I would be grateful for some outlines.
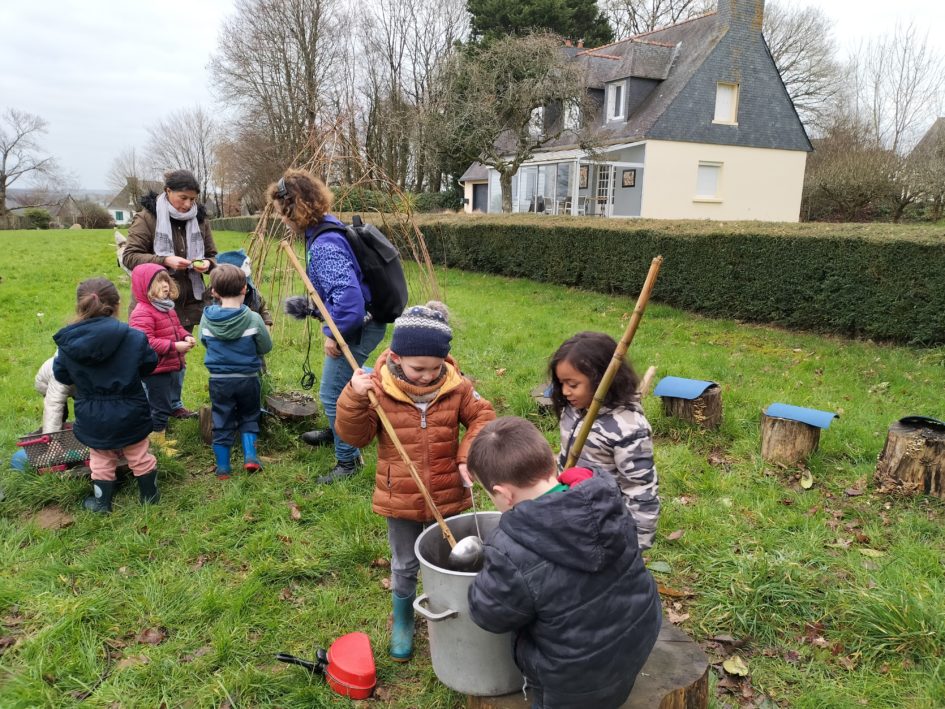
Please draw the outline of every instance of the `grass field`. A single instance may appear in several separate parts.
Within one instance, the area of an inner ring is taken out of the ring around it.
[[[749,669],[745,680],[713,673],[713,706],[876,707],[939,707],[945,705],[945,505],[935,499],[880,496],[870,480],[889,423],[911,413],[942,417],[944,350],[889,347],[702,318],[652,303],[630,351],[638,370],[654,364],[660,373],[716,380],[723,386],[725,421],[719,432],[705,433],[664,417],[654,397],[644,402],[655,432],[663,511],[656,544],[647,556],[665,593],[666,614],[704,645],[714,662],[737,653]],[[347,706],[319,679],[273,661],[279,650],[307,657],[345,631],[362,630],[371,636],[379,664],[378,706],[462,708],[464,698],[442,687],[432,673],[422,625],[416,659],[403,666],[387,659],[389,594],[385,587],[387,547],[384,521],[370,511],[374,448],[366,450],[367,471],[328,488],[312,484],[332,463],[332,455],[295,442],[306,426],[267,421],[259,446],[268,464],[261,475],[218,482],[193,420],[174,427],[183,454],[161,461],[162,502],[157,507],[140,508],[131,489],[118,492],[114,514],[103,518],[80,510],[88,481],[0,470],[0,707],[284,707]],[[541,284],[445,270],[438,277],[453,314],[455,357],[501,414],[529,416],[555,441],[555,421],[538,415],[527,392],[543,379],[547,358],[563,339],[582,329],[622,333],[633,302]],[[72,317],[75,283],[91,275],[107,275],[127,293],[128,279],[116,266],[110,231],[0,232],[0,401],[0,447],[7,461],[17,437],[39,425],[42,401],[31,386],[35,370],[55,349],[50,337]],[[759,455],[759,411],[774,400],[840,412],[809,464],[814,486],[802,489],[798,472],[764,464]],[[301,325],[277,318],[267,386],[280,390],[297,390],[307,340]],[[184,400],[192,409],[208,400],[200,347],[190,357]],[[45,529],[36,516],[53,505],[72,516],[61,529]],[[220,249],[240,246],[241,234],[217,233]],[[311,368],[320,372],[320,343],[315,339]]]

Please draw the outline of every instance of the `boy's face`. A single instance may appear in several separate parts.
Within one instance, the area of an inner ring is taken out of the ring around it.
[[[562,393],[572,407],[576,409],[585,409],[589,407],[593,399],[594,392],[590,379],[567,361],[561,361],[556,365],[555,374],[562,387]]]
[[[442,370],[444,358],[428,356],[407,356],[401,357],[391,352],[391,359],[400,366],[406,378],[414,385],[425,386],[436,380]]]

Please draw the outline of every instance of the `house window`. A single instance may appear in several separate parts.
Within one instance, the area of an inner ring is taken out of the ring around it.
[[[115,221],[120,222],[124,220],[123,213],[122,211],[116,211],[115,214]]]
[[[706,162],[700,162],[698,166],[696,190],[695,200],[707,200],[716,201],[720,200],[720,192],[719,192],[722,163]]]
[[[607,91],[608,95],[607,104],[607,114],[608,120],[618,120],[624,118],[624,103],[623,90],[624,86],[623,82],[608,84]]]
[[[737,117],[739,84],[719,82],[717,88],[714,119],[714,123],[737,124]]]

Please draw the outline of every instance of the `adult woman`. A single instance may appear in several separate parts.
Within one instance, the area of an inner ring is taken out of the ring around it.
[[[144,263],[158,263],[168,268],[178,287],[179,295],[174,304],[174,308],[184,328],[190,333],[199,322],[209,294],[202,276],[214,267],[217,251],[203,205],[197,204],[199,186],[193,174],[186,170],[175,170],[165,174],[164,189],[160,196],[152,192],[140,199],[142,210],[136,213],[128,232],[127,244],[122,257],[123,264],[129,271]],[[197,415],[185,407],[182,401],[176,401],[173,414],[176,418],[191,418]],[[185,369],[179,371],[182,386]],[[132,295],[130,309],[134,309],[135,301]]]
[[[308,258],[308,275],[358,364],[362,365],[384,337],[387,325],[372,321],[366,307],[371,299],[370,290],[364,281],[360,267],[344,235],[345,226],[329,212],[334,196],[323,182],[306,171],[289,169],[279,181],[268,188],[267,197],[284,223],[297,233],[305,235]],[[347,444],[335,435],[336,402],[342,390],[351,378],[353,372],[326,324],[322,329],[324,334],[324,360],[319,396],[329,422],[330,429],[312,431],[302,434],[302,441],[314,446],[335,444],[336,466],[326,475],[317,479],[318,483],[328,483],[351,475],[362,465],[359,450]],[[316,237],[316,232],[325,225],[335,225],[338,229],[325,231]]]

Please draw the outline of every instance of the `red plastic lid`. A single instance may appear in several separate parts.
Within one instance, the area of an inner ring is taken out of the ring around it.
[[[364,632],[353,632],[337,638],[329,648],[327,653],[329,662],[326,672],[340,684],[350,688],[370,690],[376,683],[376,669],[369,637]]]

